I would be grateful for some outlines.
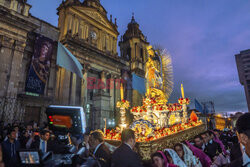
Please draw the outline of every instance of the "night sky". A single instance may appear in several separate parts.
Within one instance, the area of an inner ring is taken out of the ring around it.
[[[234,55],[239,53],[242,50],[250,49],[250,0],[150,0],[101,0],[102,4],[108,13],[108,18],[111,13],[113,18],[117,18],[118,29],[121,35],[124,33],[134,11],[136,21],[140,24],[140,28],[149,41],[151,45],[160,45],[168,50],[172,56],[174,76],[174,89],[169,102],[176,102],[181,95],[180,90],[180,84],[184,83],[185,95],[194,100],[194,97],[200,101],[214,101],[216,112],[226,112],[247,111],[246,101],[243,86],[240,85]],[[27,0],[32,6],[30,11],[32,15],[48,22],[57,27],[58,19],[56,8],[60,5],[62,0]],[[195,106],[191,103],[191,108]]]

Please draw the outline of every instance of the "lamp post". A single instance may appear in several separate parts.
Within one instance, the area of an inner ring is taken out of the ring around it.
[[[186,97],[185,99],[183,84],[181,84],[181,92],[183,101],[182,99],[181,102],[182,100],[181,104],[182,102],[183,114],[183,118],[182,123],[186,123],[188,121],[187,114],[187,106],[189,103],[189,101]]]
[[[121,101],[118,101],[116,105],[118,109],[119,107],[120,109],[120,118],[121,122],[120,124],[121,132],[125,127],[126,129],[127,124],[126,123],[126,109],[130,108],[128,107],[130,106],[128,101],[123,99],[124,98],[123,93],[123,86],[122,82],[120,87],[121,95]]]

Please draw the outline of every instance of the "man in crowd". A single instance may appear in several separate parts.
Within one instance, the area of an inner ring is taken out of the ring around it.
[[[91,133],[89,137],[89,143],[90,149],[94,150],[93,151],[93,155],[100,163],[102,167],[108,167],[110,166],[111,154],[111,153],[107,147],[104,143],[104,135],[99,131],[95,131]]]
[[[239,117],[239,118],[237,121],[236,125],[238,137],[239,141],[241,145],[242,157],[239,158],[232,162],[231,163],[229,166],[232,167],[250,167],[250,122],[249,124],[250,117],[250,113],[246,113]]]
[[[230,154],[230,161],[232,162],[242,157],[242,155],[241,146],[239,142],[237,143],[236,143],[231,147]]]
[[[126,129],[122,131],[121,138],[122,142],[121,146],[117,148],[114,152],[112,156],[112,160],[111,167],[142,167],[142,165],[139,156],[133,150],[133,149],[135,145],[136,144],[134,131],[130,129]]]
[[[35,138],[34,136],[34,139],[31,145],[31,149],[39,149],[43,154],[49,151],[52,151],[52,142],[51,144],[49,140],[50,138],[50,132],[46,130],[42,130],[40,134],[40,137],[36,136]]]
[[[14,128],[9,128],[7,132],[7,140],[6,140],[2,143],[3,161],[5,165],[5,167],[14,167],[18,166],[18,158],[17,151],[19,151],[20,145],[19,141],[15,139],[17,134]]]
[[[205,147],[205,144],[203,143],[203,139],[200,135],[196,135],[198,136],[195,136],[194,141],[194,146],[204,151]]]
[[[222,153],[222,150],[219,144],[213,141],[213,137],[214,137],[212,132],[210,131],[208,131],[206,132],[201,135],[205,143],[205,147],[204,152],[213,160],[215,160],[217,156],[221,153]]]

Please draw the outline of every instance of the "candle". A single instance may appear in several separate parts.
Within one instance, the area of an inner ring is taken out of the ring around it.
[[[124,98],[123,85],[121,82],[120,88],[121,100],[125,99]]]
[[[186,98],[184,96],[184,91],[183,84],[181,84],[181,90],[182,98]]]

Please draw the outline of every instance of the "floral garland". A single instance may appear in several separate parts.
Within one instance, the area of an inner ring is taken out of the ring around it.
[[[172,104],[169,104],[167,105],[168,109],[168,111],[172,112],[173,111],[178,111],[182,110],[182,106],[180,104],[176,103]]]
[[[179,100],[178,101],[180,105],[185,105],[183,104],[189,105],[190,103],[190,99],[188,98],[179,98]]]
[[[190,119],[188,123],[183,124],[179,124],[181,123],[172,126],[168,128],[159,128],[154,129],[151,135],[145,136],[140,136],[140,134],[136,134],[137,138],[136,139],[137,142],[148,142],[163,137],[180,132],[181,131],[194,127],[202,124],[202,121],[199,121],[195,122]],[[112,130],[107,129],[105,139],[110,140],[121,140],[121,133],[119,130],[111,129]]]
[[[153,98],[147,98],[149,97],[143,99],[143,106],[149,106],[150,105],[151,106],[155,104],[156,104],[156,100]]]
[[[123,100],[117,102],[116,107],[119,108],[123,108],[128,109],[130,106],[129,101],[123,99]]]
[[[167,111],[171,112],[176,111],[180,111],[182,110],[182,106],[178,103],[173,103],[175,104],[170,104],[164,105],[158,104],[152,105],[152,107],[154,110],[161,111]],[[140,113],[147,112],[147,107],[144,105],[142,106],[133,107],[130,111],[133,113]]]
[[[147,110],[145,106],[140,106],[136,107],[133,107],[130,111],[133,113],[138,113],[147,112]]]

